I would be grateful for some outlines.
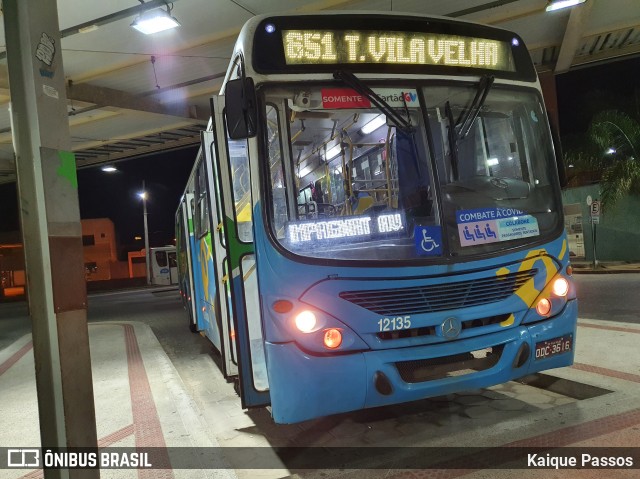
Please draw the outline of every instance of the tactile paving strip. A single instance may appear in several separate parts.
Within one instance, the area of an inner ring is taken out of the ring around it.
[[[134,327],[129,324],[121,324],[124,329],[131,399],[132,404],[133,423],[98,440],[98,447],[102,448],[113,444],[134,434],[136,447],[143,447],[165,448],[166,446],[159,418],[138,344]],[[154,467],[160,467],[164,469],[137,469],[139,479],[174,479],[174,474],[169,459],[168,454],[165,449],[164,453],[154,454]],[[16,363],[32,349],[32,342],[29,342],[0,365],[0,376]],[[41,479],[45,476],[40,468],[20,477],[20,479]]]

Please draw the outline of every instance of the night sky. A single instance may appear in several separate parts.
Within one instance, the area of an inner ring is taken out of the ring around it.
[[[173,244],[174,235],[174,219],[179,200],[184,190],[198,150],[198,146],[116,163],[118,171],[113,173],[105,173],[98,167],[82,169],[78,171],[80,214],[82,219],[95,218],[110,218],[114,223],[121,250],[133,245],[140,249],[145,245],[143,240],[135,242],[134,236],[144,237],[143,205],[138,193],[142,191],[142,183],[144,179],[148,193],[147,206],[149,239],[150,247]]]
[[[566,135],[580,133],[587,131],[591,119],[594,113],[609,109],[613,109],[625,112],[638,118],[640,117],[640,57],[618,61],[592,67],[581,68],[556,76],[557,93],[561,135]],[[634,102],[634,93],[636,97]]]
[[[126,250],[143,248],[143,241],[134,242],[134,236],[143,236],[143,211],[142,202],[136,194],[142,189],[142,180],[146,181],[150,197],[147,203],[150,241],[150,246],[160,246],[172,242],[174,237],[174,215],[197,153],[197,147],[185,149],[117,163],[119,172],[110,174],[104,173],[97,167],[78,170],[81,219],[109,217],[114,221],[119,243],[119,254],[124,255]],[[605,109],[617,109],[640,117],[640,57],[582,69],[556,76],[561,131],[562,137],[586,131],[593,112]],[[0,185],[0,232],[18,230],[18,220],[15,185]]]
[[[97,218],[109,218],[114,222],[118,244],[118,253],[122,260],[126,257],[126,251],[143,249],[144,240],[134,241],[135,236],[143,237],[143,204],[138,194],[142,189],[142,181],[145,181],[149,197],[147,201],[149,240],[151,246],[161,246],[174,243],[174,217],[179,199],[183,192],[197,153],[197,146],[175,151],[120,162],[115,164],[119,171],[112,173],[102,172],[99,166],[78,170],[80,214],[82,219]],[[13,231],[18,229],[18,214],[15,184],[0,185],[0,232]]]

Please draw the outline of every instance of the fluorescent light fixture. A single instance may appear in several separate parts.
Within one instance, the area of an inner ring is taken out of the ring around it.
[[[587,0],[549,0],[546,9],[547,12],[553,11],[574,6],[585,2]]]
[[[489,158],[487,161],[487,165],[490,166],[496,166],[499,164],[499,160],[496,158]]]
[[[303,178],[308,175],[312,171],[311,168],[312,167],[306,166],[300,170],[298,174],[299,178]]]
[[[381,114],[377,116],[362,127],[361,130],[362,134],[366,135],[376,130],[386,123],[386,116]]]
[[[340,142],[333,147],[326,151],[326,160],[328,161],[336,157],[341,151],[341,147]]]
[[[180,23],[175,18],[171,16],[170,11],[159,8],[147,11],[138,16],[131,25],[135,29],[145,34],[151,34],[155,33],[180,26]]]
[[[81,33],[88,33],[96,30],[100,27],[98,25],[94,24],[81,28],[79,28],[78,32]]]
[[[101,171],[105,172],[110,173],[118,171],[117,168],[111,165],[106,165],[101,167]]]

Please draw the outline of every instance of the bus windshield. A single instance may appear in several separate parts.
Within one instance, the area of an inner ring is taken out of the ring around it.
[[[395,111],[392,119],[354,89],[329,86],[265,88],[270,187],[269,223],[274,236],[283,247],[298,255],[317,258],[356,260],[413,260],[486,254],[540,241],[556,231],[560,220],[558,188],[552,180],[555,164],[546,119],[539,95],[532,90],[460,82],[444,85],[371,87],[373,92]],[[478,89],[482,90],[483,101],[477,101]]]

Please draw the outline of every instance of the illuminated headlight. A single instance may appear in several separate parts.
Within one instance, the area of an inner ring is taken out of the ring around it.
[[[538,302],[536,306],[536,310],[540,316],[548,316],[551,311],[552,306],[550,300],[546,298],[541,298]]]
[[[267,322],[265,326],[265,339],[270,342],[279,343],[294,342],[304,351],[323,353],[338,352],[350,352],[368,350],[369,346],[350,326],[328,313],[293,298],[279,297],[265,297],[265,303],[271,306],[265,309],[271,323]]]
[[[554,280],[553,285],[552,291],[556,296],[563,297],[567,295],[569,290],[569,283],[564,277],[560,277]]]
[[[304,310],[298,314],[295,318],[295,324],[298,329],[299,330],[304,333],[309,333],[313,331],[315,327],[317,322],[316,317],[314,313],[308,310]]]
[[[339,329],[332,328],[325,330],[324,335],[323,341],[326,348],[331,349],[336,349],[341,345],[342,341],[342,334]]]
[[[575,294],[571,288],[569,280],[558,273],[543,289],[533,303],[528,307],[531,307],[523,322],[525,323],[538,321],[554,317],[561,312],[569,300],[575,298]]]

